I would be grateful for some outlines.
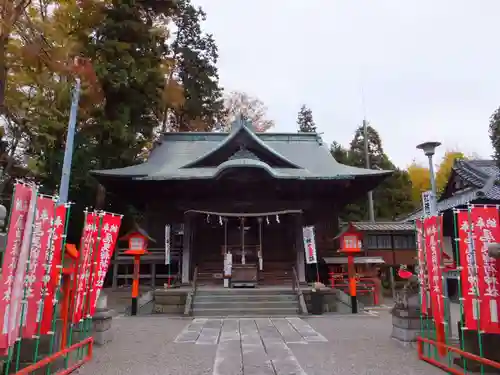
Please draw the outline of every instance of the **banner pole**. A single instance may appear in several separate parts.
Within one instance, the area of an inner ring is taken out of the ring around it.
[[[460,241],[457,222],[457,217],[458,211],[453,209],[453,221],[455,246],[454,246],[456,262],[458,274],[458,291],[460,311],[460,325],[459,329],[460,343],[460,349],[464,351],[465,347],[464,342],[464,330],[465,326],[464,317],[464,303],[463,305],[464,298],[463,298],[461,281],[462,273],[462,268],[459,248],[460,246]],[[467,358],[462,355],[462,362],[465,373],[467,373]]]
[[[470,245],[470,249],[473,255],[474,263],[474,276],[476,280],[476,284],[474,287],[474,294],[476,298],[473,302],[477,315],[477,336],[479,349],[479,353],[480,357],[483,357],[483,351],[481,329],[481,315],[480,306],[479,283],[476,248],[474,238],[474,229],[472,218],[472,206],[468,205],[467,211],[468,215],[468,229]],[[480,371],[481,375],[484,375],[484,366],[481,362],[480,367]]]

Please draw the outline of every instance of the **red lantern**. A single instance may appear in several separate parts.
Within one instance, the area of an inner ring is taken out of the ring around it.
[[[361,252],[362,246],[362,233],[359,231],[350,223],[346,231],[343,232],[340,236],[340,248],[339,252],[348,253],[357,253]]]
[[[134,269],[132,289],[132,298],[131,315],[137,315],[138,304],[137,300],[139,293],[140,262],[140,257],[144,255],[149,253],[147,250],[148,242],[149,240],[154,241],[143,229],[139,228],[134,230],[124,236],[119,240],[128,240],[129,244],[129,249],[124,252],[124,254],[134,256]]]

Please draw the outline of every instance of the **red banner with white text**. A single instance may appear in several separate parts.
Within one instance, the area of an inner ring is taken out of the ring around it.
[[[457,214],[457,219],[459,246],[459,253],[461,269],[461,276],[460,274],[464,312],[464,320],[466,329],[476,330],[478,328],[479,302],[478,271],[476,257],[473,244],[474,233],[469,232],[472,225],[472,216],[469,217],[468,211],[459,211]]]
[[[500,298],[498,276],[498,272],[500,269],[500,260],[490,257],[488,253],[488,243],[500,242],[500,234],[498,226],[499,219],[498,210],[495,206],[473,206],[470,214],[473,225],[473,233],[474,249],[478,271],[478,279],[479,293],[481,301],[480,306],[480,328],[483,332],[498,334],[500,333],[499,315]]]
[[[95,311],[97,300],[103,286],[105,277],[114,251],[121,223],[122,216],[110,213],[105,213],[102,219],[101,225],[100,238],[96,255],[94,258],[95,260],[95,266],[92,279],[92,286],[90,291],[89,306],[89,313],[92,317]]]
[[[41,334],[46,334],[52,330],[53,315],[55,307],[57,303],[57,289],[59,285],[60,269],[62,266],[62,247],[64,242],[67,208],[65,205],[61,205],[56,208],[56,212],[52,232],[51,246],[48,253],[46,265],[46,269],[48,272],[46,280],[46,290],[43,311],[43,316],[41,324]]]
[[[421,310],[423,314],[428,314],[428,299],[427,301],[428,279],[426,269],[425,258],[424,237],[423,228],[423,224],[422,220],[417,219],[416,222],[417,248],[419,270],[418,277],[419,277],[421,300]]]
[[[89,284],[94,252],[96,247],[100,221],[100,215],[95,212],[88,213],[88,211],[85,216],[84,227],[80,247],[79,262],[76,283],[75,301],[74,302],[72,319],[73,323],[77,323],[87,317],[83,315],[85,306],[88,302],[87,300],[89,296]]]
[[[32,195],[32,188],[23,184],[15,184],[13,201],[12,202],[6,248],[4,253],[3,262],[1,273],[0,294],[1,298],[0,305],[0,352],[4,352],[11,344],[8,339],[8,333],[14,328],[9,326],[9,314],[12,294],[12,290],[18,265],[18,260],[24,233],[29,205]]]
[[[23,315],[22,330],[22,338],[31,338],[36,334],[41,315],[43,313],[42,292],[43,283],[45,279],[48,249],[51,241],[52,235],[51,231],[55,212],[55,201],[52,197],[38,196],[36,204],[35,217],[33,225],[33,230],[31,238],[31,245],[29,259],[28,271],[25,280],[25,310]]]
[[[430,292],[430,299],[433,318],[437,324],[442,324],[444,321],[444,303],[442,285],[441,255],[442,249],[442,217],[432,216],[424,219],[423,227],[426,256],[427,273]]]

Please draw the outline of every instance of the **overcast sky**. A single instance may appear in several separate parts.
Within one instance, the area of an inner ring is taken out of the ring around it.
[[[192,0],[204,8],[208,17],[204,27],[207,32],[213,33],[220,52],[219,69],[222,86],[228,91],[244,91],[261,99],[267,105],[269,117],[277,123],[274,131],[293,132],[297,130],[296,119],[298,110],[303,102],[311,108],[319,130],[326,142],[337,141],[347,146],[364,115],[380,133],[385,151],[398,166],[405,167],[413,160],[426,161],[414,145],[427,140],[436,140],[443,143],[438,159],[446,149],[459,149],[468,154],[474,153],[488,159],[492,152],[488,136],[489,115],[500,105],[500,50],[498,46],[498,16],[500,12],[500,0],[213,0]]]

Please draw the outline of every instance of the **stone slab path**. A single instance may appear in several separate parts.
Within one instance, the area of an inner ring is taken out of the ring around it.
[[[113,320],[114,340],[102,348],[95,347],[93,361],[74,373],[80,375],[267,375],[422,375],[440,375],[444,372],[418,360],[415,349],[402,347],[390,338],[391,320],[388,312],[381,310],[377,316],[366,314],[339,316],[324,316],[316,318],[296,318],[185,319],[160,316],[138,317],[121,317]]]
[[[295,344],[324,343],[329,341],[302,319],[294,317],[292,318],[259,318],[251,319],[247,318],[233,319],[195,319],[183,329],[173,342],[178,343],[189,343],[197,345],[218,345],[215,356],[213,367],[213,375],[243,375],[260,374],[264,375],[289,374],[306,375],[288,344]]]

